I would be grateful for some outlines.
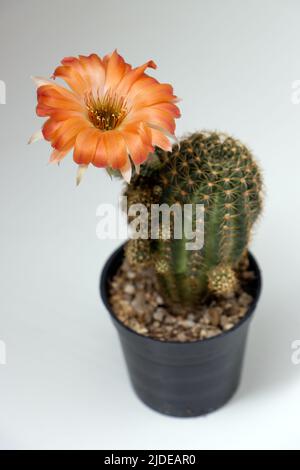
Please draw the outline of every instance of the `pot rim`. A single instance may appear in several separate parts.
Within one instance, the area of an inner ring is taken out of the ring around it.
[[[253,265],[256,278],[255,278],[257,286],[256,289],[256,294],[246,313],[242,319],[229,330],[225,331],[213,337],[184,342],[178,341],[162,340],[141,334],[132,329],[123,323],[116,315],[112,309],[109,300],[107,285],[108,273],[112,263],[123,253],[125,242],[113,251],[106,261],[100,275],[100,284],[99,286],[101,299],[113,320],[130,333],[150,342],[154,341],[161,344],[176,345],[181,345],[183,346],[215,341],[231,334],[239,328],[246,322],[248,321],[254,312],[262,291],[262,280],[261,271],[257,262],[252,253],[248,250],[248,255]]]

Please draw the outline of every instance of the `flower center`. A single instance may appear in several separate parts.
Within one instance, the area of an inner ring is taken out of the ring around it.
[[[88,111],[88,115],[90,120],[95,127],[103,131],[113,130],[119,125],[127,114],[126,103],[125,98],[119,96],[115,93],[111,93],[109,89],[102,97],[95,98],[91,92],[86,98],[86,106]]]

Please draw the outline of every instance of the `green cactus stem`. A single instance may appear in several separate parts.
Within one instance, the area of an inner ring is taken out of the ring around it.
[[[237,285],[236,271],[239,263],[246,252],[252,228],[262,209],[262,180],[259,168],[250,151],[239,141],[223,133],[202,131],[191,135],[183,140],[169,152],[157,149],[149,162],[142,166],[141,174],[135,175],[131,184],[127,186],[126,193],[129,206],[136,202],[146,203],[148,208],[153,204],[179,205],[182,209],[185,204],[204,204],[204,246],[197,250],[187,250],[185,245],[188,241],[184,235],[180,240],[174,237],[174,217],[171,226],[171,238],[165,239],[161,236],[156,240],[151,239],[145,240],[139,245],[137,257],[130,254],[135,250],[129,246],[137,245],[137,240],[129,241],[127,251],[131,263],[136,259],[140,265],[142,258],[155,269],[164,295],[172,305],[190,306],[197,303],[211,291],[219,296],[235,290]],[[193,229],[196,229],[196,214],[192,213]],[[149,214],[149,226],[151,221]]]

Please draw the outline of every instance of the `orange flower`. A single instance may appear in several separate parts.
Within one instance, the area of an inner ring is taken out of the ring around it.
[[[97,55],[64,58],[53,74],[52,79],[59,77],[67,83],[69,89],[63,87],[50,80],[36,77],[38,104],[36,110],[38,116],[48,117],[41,130],[31,136],[30,143],[43,137],[52,143],[53,151],[49,161],[58,162],[73,148],[73,160],[79,165],[78,181],[89,164],[99,167],[118,169],[126,180],[131,181],[132,161],[136,168],[147,159],[148,154],[157,146],[168,151],[171,150],[171,144],[168,137],[174,136],[175,120],[180,114],[172,88],[169,84],[162,84],[145,73],[147,67],[156,68],[155,62],[150,61],[134,69],[128,63],[115,51],[102,59]]]

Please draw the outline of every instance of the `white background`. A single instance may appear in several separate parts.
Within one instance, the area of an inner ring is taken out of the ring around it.
[[[291,363],[291,342],[300,338],[299,285],[300,106],[291,102],[292,82],[300,78],[300,3],[296,0],[218,0],[152,1],[0,0],[0,78],[7,84],[7,104],[0,106],[1,179],[0,338],[7,346],[7,365],[0,365],[0,447],[6,449],[20,448],[181,449],[300,448],[300,367]],[[178,419],[162,416],[144,406],[131,391],[115,329],[99,299],[98,278],[103,262],[120,241],[99,241],[96,236],[96,208],[101,202],[116,202],[122,185],[111,181],[103,171],[91,167],[79,188],[75,187],[75,165],[69,156],[60,167],[47,165],[50,148],[46,141],[27,146],[27,139],[43,122],[35,116],[35,90],[29,75],[49,76],[63,56],[94,53],[102,55],[116,48],[134,66],[153,58],[160,68],[152,73],[160,80],[172,83],[181,99],[182,118],[178,123],[178,135],[203,128],[224,130],[237,136],[252,148],[264,171],[266,190],[265,210],[253,240],[252,248],[263,270],[264,290],[250,333],[242,383],[236,395],[226,407],[204,418]]]

